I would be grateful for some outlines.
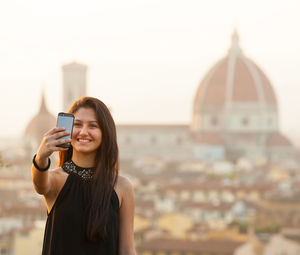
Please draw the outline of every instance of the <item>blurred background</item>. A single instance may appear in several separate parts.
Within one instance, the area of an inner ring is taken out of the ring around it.
[[[32,158],[45,132],[55,126],[57,113],[68,109],[73,101],[84,95],[97,97],[109,106],[117,125],[121,165],[120,173],[129,177],[135,187],[135,242],[138,255],[300,255],[300,119],[298,115],[300,108],[300,68],[299,0],[275,1],[236,1],[129,0],[125,1],[71,1],[17,0],[0,3],[0,117],[0,255],[37,255],[41,253],[46,216],[46,208],[43,198],[34,192],[30,174]],[[57,156],[53,155],[52,168],[56,165]]]

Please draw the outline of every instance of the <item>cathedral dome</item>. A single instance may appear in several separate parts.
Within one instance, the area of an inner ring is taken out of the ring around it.
[[[27,139],[27,140],[31,139],[32,141],[30,142],[35,143],[40,143],[42,138],[44,134],[56,125],[56,119],[48,110],[46,106],[45,97],[43,93],[42,95],[41,102],[39,111],[38,112],[31,120],[28,124],[25,130],[24,135]]]
[[[195,131],[208,131],[210,130],[246,132],[253,131],[257,132],[264,131],[276,131],[277,127],[277,101],[275,93],[269,80],[262,70],[257,66],[255,62],[245,56],[242,51],[239,45],[239,39],[236,30],[232,36],[232,43],[227,55],[215,64],[207,73],[201,81],[195,96],[193,108],[193,118],[192,129]]]

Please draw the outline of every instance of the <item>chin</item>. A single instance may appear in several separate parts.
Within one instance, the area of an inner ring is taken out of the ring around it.
[[[77,148],[79,147],[75,148],[75,150],[77,150],[79,152],[86,153],[93,152],[97,149],[93,148]]]
[[[77,152],[84,153],[89,153],[93,152],[97,150],[96,148],[87,147],[83,146],[73,146],[73,150],[76,150]]]

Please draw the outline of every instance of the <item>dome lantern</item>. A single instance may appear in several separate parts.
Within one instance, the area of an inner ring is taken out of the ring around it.
[[[239,40],[239,36],[237,31],[236,28],[232,34],[231,39],[231,46],[229,50],[229,54],[232,53],[237,54],[241,54],[242,52],[241,48],[240,47]]]

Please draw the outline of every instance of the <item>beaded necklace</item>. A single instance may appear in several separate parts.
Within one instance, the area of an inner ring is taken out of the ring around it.
[[[64,171],[70,174],[70,173],[74,173],[81,177],[83,180],[88,181],[86,180],[91,180],[93,176],[95,171],[95,167],[89,168],[84,168],[77,165],[71,160],[70,160],[68,161],[67,161],[61,166]]]

